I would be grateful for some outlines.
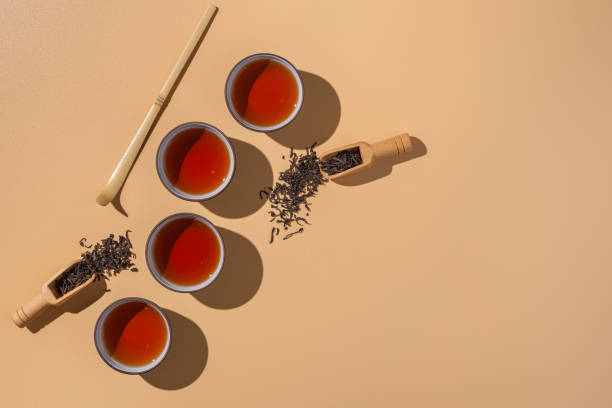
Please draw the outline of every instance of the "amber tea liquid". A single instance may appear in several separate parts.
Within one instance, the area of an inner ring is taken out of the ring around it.
[[[297,106],[298,96],[298,86],[295,78],[289,69],[282,64],[272,59],[260,59],[251,62],[242,68],[238,73],[234,81],[231,97],[233,105],[238,115],[251,124],[262,127],[273,126],[282,122],[290,116]]]
[[[202,195],[216,190],[227,179],[230,166],[230,155],[224,141],[209,130],[198,127],[186,129],[175,136],[167,146],[164,157],[164,169],[169,182],[179,190],[192,195]]]
[[[175,218],[160,228],[156,236],[152,250],[155,267],[166,280],[180,286],[191,286],[199,284],[208,279],[215,271],[220,261],[221,255],[221,247],[216,234],[208,225],[195,218],[187,217]]]
[[[132,366],[142,366],[150,363],[160,356],[164,349],[167,341],[167,327],[164,319],[156,309],[144,302],[138,301],[131,301],[119,305],[109,313],[104,323],[102,335],[105,346],[112,358],[125,365]]]

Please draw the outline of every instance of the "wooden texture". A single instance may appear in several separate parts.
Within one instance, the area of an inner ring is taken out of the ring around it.
[[[212,5],[207,9],[193,33],[163,86],[157,98],[151,107],[112,174],[103,190],[96,199],[99,204],[105,206],[114,199],[121,189],[142,147],[164,104],[168,102],[168,98],[172,90],[177,84],[179,77],[195,50],[198,43],[201,39],[218,10],[216,6]]]
[[[373,152],[376,159],[392,158],[408,153],[412,150],[412,147],[409,135],[405,133],[391,138],[380,141],[372,145]]]
[[[51,305],[49,303],[45,298],[43,298],[42,294],[38,294],[27,303],[22,306],[18,307],[11,317],[14,323],[19,327],[23,327],[29,323],[33,319]]]
[[[49,279],[46,283],[42,285],[41,292],[24,305],[19,307],[11,316],[12,321],[19,327],[24,327],[50,306],[58,306],[75,296],[89,285],[94,282],[95,276],[94,274],[85,282],[68,293],[61,296],[56,296],[56,292],[53,285],[58,278],[67,270],[81,260],[75,260],[67,267],[61,269]]]
[[[347,176],[353,175],[366,170],[374,166],[377,160],[397,158],[412,151],[412,142],[410,136],[406,133],[371,144],[364,142],[358,142],[329,150],[320,156],[322,162],[342,151],[358,148],[363,162],[359,165],[351,168],[342,172],[331,175],[321,168],[321,170],[326,177],[332,180]]]

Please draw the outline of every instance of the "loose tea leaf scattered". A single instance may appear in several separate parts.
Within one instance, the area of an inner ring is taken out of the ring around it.
[[[304,229],[303,227],[302,227],[298,229],[298,230],[288,234],[282,239],[285,240],[299,233],[302,233]]]
[[[282,239],[287,239],[294,235],[303,231],[303,224],[309,224],[306,218],[299,215],[304,207],[307,211],[306,217],[310,211],[310,198],[316,195],[320,186],[328,181],[323,175],[319,167],[319,161],[314,150],[315,144],[306,149],[306,154],[297,155],[292,147],[289,156],[289,168],[279,174],[279,178],[273,188],[269,187],[259,192],[260,198],[267,198],[271,205],[271,211],[268,212],[271,218],[270,222],[274,222],[286,230],[296,224],[301,227],[296,231],[288,234]],[[280,228],[273,226],[270,239],[270,243],[274,241],[274,236],[279,234]]]
[[[117,275],[121,270],[129,269],[134,272],[137,271],[132,260],[136,256],[132,251],[133,247],[129,238],[129,229],[124,236],[120,235],[115,239],[115,234],[110,234],[108,238],[102,240],[94,245],[87,245],[87,238],[82,238],[78,243],[83,247],[91,249],[81,254],[81,261],[75,264],[58,278],[55,282],[55,288],[59,295],[63,295],[87,281],[92,275],[96,274],[96,280],[102,279],[107,279],[111,276]]]
[[[360,153],[359,148],[354,148],[340,151],[334,156],[326,160],[321,162],[321,167],[327,174],[332,175],[343,172],[349,169],[357,166],[362,164],[362,158]]]
[[[273,227],[271,231],[271,235],[269,244],[270,243],[273,243],[275,235],[278,235],[280,231],[280,229],[276,227]]]

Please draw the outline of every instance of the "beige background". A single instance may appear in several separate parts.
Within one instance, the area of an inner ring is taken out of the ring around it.
[[[2,229],[1,320],[2,406],[139,406],[442,407],[612,407],[611,243],[612,99],[612,3],[608,1],[245,1],[218,1],[220,13],[139,158],[120,197],[128,218],[111,206],[99,207],[94,200],[143,118],[205,7],[206,1],[151,1],[1,0],[0,15],[0,161]],[[381,167],[363,177],[325,186],[313,202],[312,223],[302,236],[270,246],[267,210],[256,202],[257,190],[286,166],[281,157],[289,146],[317,136],[330,148],[357,140],[374,141],[406,131],[422,140],[415,159]],[[193,120],[210,122],[224,131],[238,145],[238,187],[207,206],[178,200],[164,189],[155,172],[154,156],[160,140],[174,125]],[[196,296],[168,292],[150,277],[143,256],[147,234],[161,218],[178,211],[198,212],[222,228],[230,257],[223,281]],[[267,51],[284,55],[306,74],[306,107],[296,126],[273,138],[243,129],[230,117],[222,97],[225,78],[234,63],[248,54]],[[91,335],[97,315],[111,302],[125,296],[145,296],[170,311],[177,338],[171,360],[159,371],[144,377],[123,375],[106,367],[95,351]],[[18,304],[33,296],[45,279],[80,253],[77,242],[83,235],[94,240],[132,228],[140,273],[125,272],[108,282],[109,293],[98,291],[42,319],[31,331],[14,327],[8,317]]]

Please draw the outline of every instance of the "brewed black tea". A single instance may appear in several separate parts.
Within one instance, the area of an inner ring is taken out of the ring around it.
[[[140,301],[131,301],[119,305],[109,313],[104,322],[102,334],[104,344],[109,353],[116,361],[129,366],[139,366],[148,364],[160,356],[164,349],[167,341],[167,330],[165,321],[159,312],[147,303]]]

